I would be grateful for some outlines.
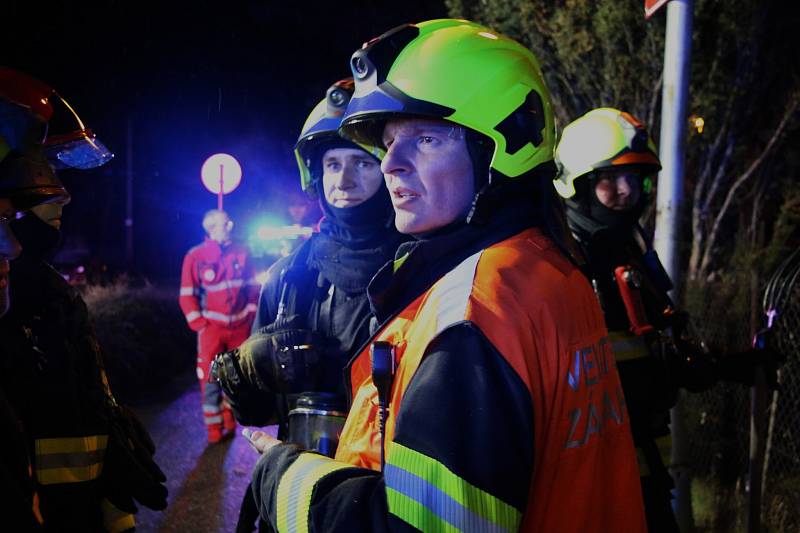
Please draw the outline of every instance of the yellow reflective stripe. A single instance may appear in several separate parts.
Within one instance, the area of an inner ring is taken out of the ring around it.
[[[126,515],[111,523],[106,523],[105,526],[108,532],[109,533],[119,533],[130,530],[135,529],[136,525],[134,515],[130,514],[126,514]]]
[[[320,455],[309,453],[302,453],[287,470],[279,482],[276,506],[277,518],[277,528],[280,533],[287,532],[308,532],[308,515],[313,491],[318,481],[333,472],[346,468],[354,468],[350,464],[339,462]]]
[[[106,499],[102,499],[101,506],[103,517],[103,523],[105,528],[108,533],[118,533],[135,528],[136,525],[134,515],[125,512],[119,509]]]
[[[105,450],[107,446],[108,435],[96,435],[91,436],[64,438],[53,438],[37,439],[35,446],[37,455],[53,454],[60,453],[75,453],[99,450]]]
[[[39,482],[44,485],[90,481],[97,478],[102,470],[103,458],[108,439],[108,435],[94,435],[94,436],[36,439],[35,444],[35,454],[36,476]]]
[[[384,472],[387,500],[390,513],[424,532],[463,531],[509,532],[518,530],[522,517],[520,511],[488,492],[482,490],[455,474],[446,466],[435,459],[395,442],[389,444],[387,463]]]
[[[408,258],[410,254],[406,252],[406,254],[399,258],[394,260],[393,263],[393,272],[395,273],[400,269],[403,264]]]
[[[609,338],[616,362],[631,360],[646,357],[650,355],[649,347],[642,336],[634,336],[627,333],[615,332],[609,332]]]
[[[421,531],[428,531],[450,533],[457,533],[462,531],[438,516],[431,510],[421,503],[387,486],[386,491],[387,503],[390,507],[390,512],[418,529],[424,524],[429,529]],[[412,524],[403,516],[416,517],[414,520],[418,525]],[[402,508],[402,512],[398,512],[398,508]]]
[[[59,468],[37,469],[36,474],[38,481],[43,485],[91,481],[97,478],[102,470],[102,462],[84,467],[71,467]]]

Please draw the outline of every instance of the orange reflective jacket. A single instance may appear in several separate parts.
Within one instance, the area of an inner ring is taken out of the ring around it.
[[[645,531],[637,464],[621,387],[598,304],[586,280],[537,229],[528,229],[467,258],[387,323],[373,340],[389,342],[394,346],[397,364],[386,431],[387,468],[393,461],[393,454],[415,454],[403,446],[393,445],[396,421],[406,391],[434,339],[447,328],[467,321],[474,324],[523,381],[533,405],[533,419],[519,422],[534,425],[534,464],[526,508],[521,518],[520,531]],[[372,382],[369,349],[363,350],[351,364],[352,407],[340,440],[336,460],[342,463],[380,470],[380,437],[378,421],[377,392]],[[389,511],[414,525],[414,510],[399,509],[390,494],[391,480],[386,481]],[[475,422],[491,431],[492,412],[476,412]],[[469,446],[470,442],[462,442],[453,434],[454,445]],[[442,480],[424,480],[434,486]]]

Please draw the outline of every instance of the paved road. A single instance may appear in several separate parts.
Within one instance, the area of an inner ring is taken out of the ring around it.
[[[169,503],[165,511],[158,513],[142,507],[137,516],[137,531],[146,533],[155,532],[234,532],[240,503],[250,479],[250,474],[258,456],[238,431],[233,440],[208,446],[200,408],[199,387],[193,372],[175,380],[162,391],[133,406],[148,428],[157,446],[156,459],[168,477]]]

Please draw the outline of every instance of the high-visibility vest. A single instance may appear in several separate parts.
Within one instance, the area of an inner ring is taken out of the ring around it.
[[[534,416],[534,463],[527,507],[522,517],[495,501],[498,523],[517,526],[523,531],[646,531],[637,465],[622,391],[600,309],[586,280],[537,229],[529,229],[470,256],[433,285],[382,328],[373,340],[393,344],[397,363],[385,436],[387,465],[407,469],[411,475],[425,479],[426,473],[412,471],[420,465],[435,469],[428,459],[394,441],[395,425],[405,393],[431,342],[449,326],[464,321],[473,322],[516,372],[530,393]],[[335,461],[380,470],[380,440],[377,391],[372,382],[369,349],[363,350],[351,365],[352,406],[339,443]],[[388,510],[423,530],[425,509],[402,503],[386,478]],[[449,484],[466,483],[449,472]],[[490,412],[482,422],[491,427]]]

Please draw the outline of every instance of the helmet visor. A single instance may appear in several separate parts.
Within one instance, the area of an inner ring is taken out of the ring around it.
[[[84,169],[94,168],[103,165],[113,158],[113,154],[106,147],[82,121],[74,109],[60,95],[56,94],[52,101],[54,112],[49,124],[49,131],[44,144],[45,155],[53,166],[57,169],[69,168]]]
[[[89,130],[85,129],[66,135],[48,137],[44,148],[45,154],[50,163],[57,169],[69,168],[86,169],[98,167],[106,163],[113,158],[113,153]]]

